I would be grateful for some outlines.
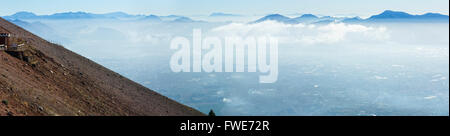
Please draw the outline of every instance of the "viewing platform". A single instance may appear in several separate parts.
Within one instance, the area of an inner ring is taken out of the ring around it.
[[[23,40],[22,39],[13,37],[9,31],[1,27],[0,28],[0,51],[18,52],[24,51],[25,43],[27,43]]]

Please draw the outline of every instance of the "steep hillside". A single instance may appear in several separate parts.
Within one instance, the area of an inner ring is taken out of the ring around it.
[[[0,51],[0,116],[10,115],[10,116],[33,115],[78,115],[82,116],[89,115],[125,115],[176,116],[182,116],[203,115],[201,112],[176,102],[136,83],[92,61],[66,49],[61,46],[53,44],[1,18],[0,19],[0,26],[10,32],[12,36],[19,38],[26,42],[27,48],[24,54],[25,57],[21,58],[17,54]]]

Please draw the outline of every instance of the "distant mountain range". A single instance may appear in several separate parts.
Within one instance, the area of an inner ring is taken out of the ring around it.
[[[258,23],[271,20],[272,21],[276,21],[289,24],[294,24],[299,23],[299,22],[291,18],[278,14],[270,14],[272,15],[268,15],[253,22],[254,23]]]
[[[276,21],[288,24],[296,24],[301,23],[305,24],[320,23],[329,23],[342,20],[341,18],[337,18],[329,16],[319,17],[315,15],[311,14],[305,14],[301,16],[293,18],[291,18],[278,14],[273,14],[266,16],[251,23],[257,23],[266,21],[270,20],[272,21]]]
[[[46,40],[55,41],[66,42],[64,43],[70,42],[70,39],[60,36],[53,28],[41,22],[37,21],[33,22],[29,22],[17,19],[13,20],[8,20],[10,19],[6,20],[27,30],[36,34],[46,39]]]
[[[105,18],[113,16],[122,16],[127,14],[118,13],[120,12],[105,14],[94,14],[83,12],[71,12],[57,13],[50,15],[37,15],[31,12],[18,12],[10,16],[6,16],[2,18],[9,19],[52,19],[82,19],[101,18]]]
[[[363,23],[386,22],[449,22],[449,16],[436,13],[428,13],[421,15],[414,15],[403,12],[397,11],[387,10],[382,13],[377,15],[374,15],[366,19],[363,19],[359,17],[340,17],[324,16],[320,17],[312,14],[305,14],[301,16],[293,18],[288,17],[278,14],[274,14],[268,15],[250,23],[255,23],[267,21],[269,20],[276,21],[288,24],[296,24],[300,23],[307,24],[326,24],[335,22],[354,23]],[[50,15],[37,15],[31,12],[18,12],[14,14],[9,16],[2,17],[9,20],[18,20],[41,19],[131,19],[147,21],[154,21],[177,22],[183,23],[190,22],[200,22],[184,16],[172,15],[167,16],[147,15],[132,15],[122,12],[116,12],[101,14],[96,14],[84,12],[71,12],[57,13]],[[213,13],[208,17],[234,17],[242,15],[223,13],[217,12],[218,13]]]
[[[18,12],[12,15],[8,16],[4,16],[3,18],[9,20],[20,20],[41,19],[57,20],[70,19],[133,19],[151,21],[159,21],[184,22],[195,21],[187,17],[174,15],[165,16],[149,15],[132,15],[122,12],[116,12],[101,14],[96,14],[84,12],[71,12],[57,13],[50,15],[37,15],[31,12],[27,12],[23,11],[24,12]]]
[[[278,14],[274,14],[268,15],[257,20],[251,23],[257,23],[267,21],[269,20],[276,21],[288,24],[296,24],[300,23],[309,24],[317,24],[337,22],[352,23],[360,23],[383,22],[449,22],[449,16],[436,13],[428,13],[421,15],[412,15],[405,12],[387,10],[382,13],[377,15],[374,15],[369,18],[363,19],[359,17],[345,18],[340,18],[328,16],[320,17],[310,14],[305,14],[299,17],[293,18],[288,17]]]
[[[387,10],[382,13],[378,15],[371,16],[371,17],[366,20],[371,21],[417,21],[426,20],[424,21],[430,20],[437,21],[441,20],[443,21],[447,21],[449,20],[449,16],[436,13],[428,13],[421,15],[413,15],[403,12]]]

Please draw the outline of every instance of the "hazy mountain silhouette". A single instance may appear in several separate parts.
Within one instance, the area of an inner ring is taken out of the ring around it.
[[[31,12],[27,12],[23,11],[24,12],[18,12],[12,15],[8,16],[6,16],[2,17],[11,21],[16,20],[40,19],[62,20],[67,19],[121,19],[126,18],[139,20],[150,21],[159,21],[180,22],[200,22],[184,16],[172,15],[167,16],[147,15],[148,16],[142,15],[131,15],[124,12],[114,12],[102,14],[96,14],[84,12],[71,12],[57,13],[50,15],[37,15]]]
[[[319,17],[316,16],[312,14],[305,14],[301,16],[293,19],[294,20],[300,23],[313,23],[319,21]]]
[[[365,20],[359,17],[354,17],[352,18],[346,18],[341,21],[341,22],[346,23],[357,23],[362,22]]]
[[[12,20],[17,19],[85,19],[104,18],[124,18],[142,16],[140,15],[130,15],[126,13],[122,12],[116,12],[101,14],[96,14],[84,12],[69,12],[57,13],[49,15],[37,15],[31,12],[21,11],[9,16],[4,16],[3,18]]]
[[[40,36],[46,39],[47,40],[63,42],[69,42],[71,41],[67,38],[61,36],[51,27],[46,24],[43,23],[38,21],[30,22],[25,21],[17,19],[12,20],[8,19],[7,21],[8,21],[27,30]]]
[[[305,24],[323,24],[336,22],[353,23],[376,22],[448,22],[449,16],[436,13],[428,13],[421,15],[412,15],[405,12],[387,10],[382,13],[377,15],[374,15],[367,19],[363,19],[359,17],[345,18],[337,18],[329,16],[319,17],[315,15],[311,14],[305,14],[299,17],[294,18],[290,18],[279,14],[272,14],[259,19],[253,22],[254,23],[262,22],[270,20],[290,24],[304,23]]]
[[[271,20],[271,21],[275,21],[283,23],[291,24],[295,24],[299,23],[299,22],[295,20],[285,16],[278,14],[270,14],[272,15],[268,15],[253,22],[253,23],[257,23],[266,21]]]
[[[31,12],[20,11],[22,12],[18,12],[10,16],[6,16],[3,18],[12,20],[19,19],[34,19],[40,17],[35,14]]]
[[[271,14],[263,17],[255,21],[251,22],[252,23],[264,22],[269,20],[276,21],[288,24],[296,24],[300,23],[307,24],[317,24],[337,22],[351,23],[372,22],[448,22],[450,16],[436,13],[428,13],[421,15],[414,15],[404,12],[398,11],[386,10],[380,14],[374,15],[367,19],[361,19],[360,17],[344,18],[339,18],[328,16],[319,17],[315,15],[311,14],[305,14],[301,16],[293,18],[287,17],[280,14]],[[101,14],[96,14],[84,12],[69,12],[57,13],[50,15],[37,15],[31,12],[22,11],[9,16],[2,17],[9,20],[14,20],[18,19],[22,20],[31,19],[97,19],[114,18],[118,19],[123,18],[132,18],[149,21],[159,21],[182,22],[197,22],[187,17],[174,15],[167,16],[147,15],[149,16],[139,15],[131,15],[124,12],[116,12]],[[239,15],[216,12],[211,14],[210,17],[226,17],[239,16]]]
[[[449,20],[449,16],[436,13],[428,13],[421,15],[415,15],[409,14],[405,12],[396,11],[388,10],[387,10],[382,13],[377,15],[374,15],[367,19],[367,21],[374,22],[414,22],[421,21],[419,22],[426,21],[447,21]]]
[[[185,23],[191,22],[195,22],[197,21],[190,19],[192,18],[184,17],[179,17],[175,19],[171,22]]]
[[[148,15],[150,16],[146,16],[141,20],[152,21],[162,21],[161,18],[155,15]]]
[[[210,17],[235,17],[240,16],[242,15],[232,14],[217,12],[216,12],[211,14],[210,13]]]

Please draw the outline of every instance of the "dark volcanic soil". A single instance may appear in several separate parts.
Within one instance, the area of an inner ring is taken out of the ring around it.
[[[10,115],[11,116],[49,115],[53,116],[64,115],[88,116],[95,115],[101,115],[114,116],[118,115],[135,116],[145,115],[156,116],[190,116],[203,115],[201,112],[176,102],[136,83],[92,61],[66,49],[63,47],[49,42],[1,18],[0,19],[0,26],[11,32],[12,36],[18,37],[25,40],[30,47],[28,53],[33,56],[38,64],[32,66],[31,63],[20,59],[9,54],[4,51],[0,51],[0,116]]]

